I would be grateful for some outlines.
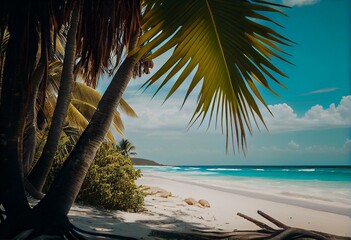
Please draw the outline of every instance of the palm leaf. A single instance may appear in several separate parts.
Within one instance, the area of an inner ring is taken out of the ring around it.
[[[76,110],[87,120],[87,124],[88,123],[96,110],[96,106],[90,104],[84,101],[77,99],[72,99],[71,101],[71,105],[73,105]],[[120,117],[119,113],[117,111],[114,113],[112,125],[115,130],[122,136],[123,136],[123,134],[124,126],[121,118]],[[79,116],[79,114],[75,115],[73,117]],[[74,121],[72,119],[68,121],[70,122]],[[86,124],[84,128],[88,125]],[[109,133],[110,135],[113,133]]]
[[[166,100],[189,78],[190,84],[184,99],[184,103],[197,85],[201,83],[201,90],[198,97],[197,107],[190,122],[190,126],[199,119],[201,125],[207,115],[210,124],[214,116],[226,135],[227,151],[229,138],[231,137],[234,151],[234,135],[238,150],[246,148],[246,129],[251,133],[251,118],[255,121],[257,117],[265,124],[257,104],[257,100],[267,106],[256,86],[257,82],[275,94],[269,83],[269,79],[281,85],[283,84],[273,75],[287,76],[271,63],[272,56],[287,61],[281,56],[283,52],[278,44],[288,45],[290,41],[282,36],[272,29],[261,24],[262,20],[272,22],[260,12],[270,12],[283,13],[267,3],[262,2],[258,4],[242,0],[223,1],[219,0],[194,0],[190,1],[156,0],[145,0],[146,5],[143,26],[145,32],[139,42],[140,46],[129,54],[138,53],[138,58],[152,51],[154,52],[147,58],[153,59],[169,50],[174,50],[171,56],[166,63],[143,85],[148,87],[163,77],[163,81],[157,91],[167,84],[178,73],[178,77],[168,93]],[[194,76],[189,75],[194,72]]]
[[[67,121],[72,123],[73,125],[81,130],[85,129],[97,106],[102,96],[98,91],[90,87],[83,83],[79,82],[75,82],[72,91],[71,98],[72,96],[71,102],[67,116]],[[59,88],[59,84],[62,67],[62,63],[59,61],[55,61],[49,65],[49,81],[47,103],[46,101],[45,108],[48,116],[52,116],[56,101],[56,96]],[[123,136],[124,125],[120,115],[118,111],[116,110],[113,117],[112,126],[116,132]],[[119,110],[131,117],[137,117],[137,115],[130,105],[123,99],[120,100]],[[109,131],[107,134],[108,139],[114,142],[113,134]]]
[[[102,96],[99,92],[91,87],[90,87],[83,83],[77,82],[75,82],[72,92],[72,98],[81,100],[86,102],[94,106],[97,106]],[[119,107],[118,107],[122,112],[131,117],[137,117],[136,113],[128,103],[123,99],[121,99]]]

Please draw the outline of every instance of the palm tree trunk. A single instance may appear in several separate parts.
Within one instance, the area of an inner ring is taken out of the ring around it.
[[[67,37],[67,42],[65,48],[65,53],[61,78],[57,101],[46,143],[43,149],[42,154],[35,166],[28,176],[29,182],[39,191],[41,192],[53,162],[55,153],[57,150],[58,144],[65,121],[68,107],[69,106],[71,93],[74,80],[74,72],[76,49],[76,37],[78,29],[80,15],[79,11],[80,5],[76,4],[72,12],[71,23]]]
[[[36,132],[36,113],[35,108],[36,102],[39,86],[44,75],[45,68],[43,64],[39,64],[34,73],[31,82],[32,86],[28,102],[28,110],[27,112],[23,143],[23,171],[24,177],[27,177],[34,157],[35,142]]]
[[[83,182],[89,168],[95,156],[96,152],[101,144],[111,124],[114,112],[133,74],[133,70],[138,58],[134,56],[128,56],[121,65],[101,99],[95,112],[89,124],[83,133],[69,156],[65,162],[59,174],[56,178],[51,187],[46,195],[34,209],[40,213],[58,215],[66,215],[74,202]],[[134,48],[137,43],[139,35],[139,30],[132,34],[130,45],[130,49]]]
[[[22,225],[24,217],[29,213],[30,208],[24,190],[23,182],[22,159],[22,153],[23,135],[29,85],[28,74],[32,72],[33,63],[35,63],[35,54],[31,54],[37,50],[34,43],[36,41],[37,33],[34,25],[28,19],[25,5],[17,7],[18,15],[14,18],[9,18],[9,27],[10,37],[7,48],[3,77],[0,112],[0,202],[6,210],[7,218],[5,223],[0,225],[0,237]],[[26,43],[25,39],[33,40]]]

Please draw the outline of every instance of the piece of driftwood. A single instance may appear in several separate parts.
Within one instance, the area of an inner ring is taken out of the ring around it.
[[[259,210],[257,213],[264,218],[279,228],[276,229],[262,222],[241,213],[238,213],[237,215],[257,225],[261,229],[257,230],[235,230],[231,232],[217,231],[208,230],[202,229],[192,229],[188,231],[180,232],[169,231],[153,230],[150,235],[156,237],[167,239],[192,239],[196,240],[217,239],[229,239],[227,240],[236,239],[248,240],[255,239],[268,239],[272,240],[295,239],[307,239],[326,240],[330,239],[337,240],[351,240],[351,237],[346,237],[334,235],[317,231],[309,230],[287,226],[274,218],[263,212]]]

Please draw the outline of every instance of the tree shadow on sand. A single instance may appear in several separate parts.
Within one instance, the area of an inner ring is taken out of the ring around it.
[[[351,238],[333,235],[321,232],[292,227],[284,224],[265,213],[261,211],[257,211],[258,214],[275,226],[274,228],[260,221],[240,213],[237,215],[258,226],[260,230],[241,230],[227,231],[205,228],[202,224],[185,221],[175,217],[164,216],[164,219],[150,220],[147,215],[144,219],[126,221],[121,217],[108,211],[98,210],[91,208],[89,211],[83,210],[79,216],[70,216],[70,221],[74,224],[77,231],[84,235],[84,239],[196,239],[264,239],[271,239],[275,240],[288,239],[315,239],[322,240],[331,239],[350,240]]]

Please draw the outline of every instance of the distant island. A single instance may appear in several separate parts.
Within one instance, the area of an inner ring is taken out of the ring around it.
[[[149,166],[162,166],[162,164],[160,164],[154,161],[146,159],[140,158],[131,158],[131,160],[133,164],[134,165]]]

